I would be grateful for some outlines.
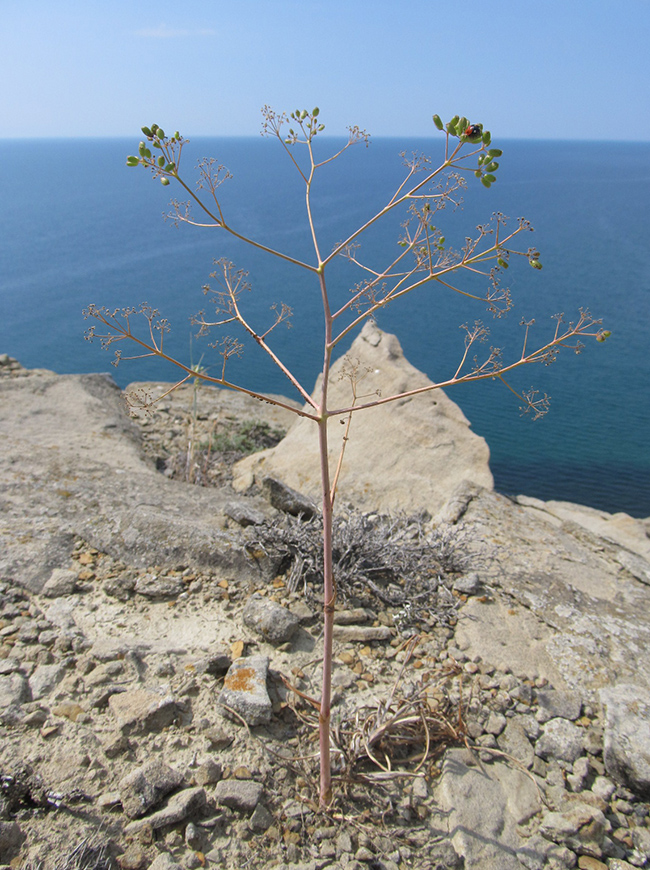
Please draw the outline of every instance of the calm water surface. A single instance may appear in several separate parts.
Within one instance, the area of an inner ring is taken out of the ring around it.
[[[398,334],[408,360],[438,381],[453,373],[462,348],[460,324],[482,318],[493,330],[491,342],[516,356],[521,342],[520,318],[536,318],[534,337],[542,341],[554,327],[549,315],[562,311],[574,319],[580,306],[588,307],[614,334],[604,346],[591,341],[580,356],[565,353],[553,367],[530,367],[512,379],[516,388],[534,387],[552,396],[551,412],[536,423],[519,415],[517,400],[497,383],[462,386],[449,393],[490,445],[496,485],[500,491],[569,500],[638,516],[650,516],[650,396],[648,232],[650,228],[650,153],[644,144],[512,141],[498,144],[504,151],[497,182],[488,192],[471,177],[462,211],[440,213],[436,221],[454,247],[497,210],[513,218],[526,215],[536,229],[529,241],[541,250],[544,269],[540,274],[523,263],[507,273],[516,306],[507,319],[494,322],[481,306],[437,289],[406,299],[381,313],[379,327]],[[110,356],[82,339],[86,325],[80,312],[90,302],[111,307],[151,302],[173,323],[168,348],[185,359],[190,357],[190,315],[208,304],[201,292],[217,257],[225,256],[249,271],[253,291],[243,300],[254,323],[267,324],[272,302],[285,302],[294,308],[293,328],[274,333],[274,347],[310,389],[320,366],[321,327],[318,288],[309,273],[268,258],[213,229],[177,228],[161,219],[173,190],[154,183],[142,169],[127,169],[124,157],[138,148],[136,136],[133,140],[0,141],[0,348],[30,367],[46,367],[61,373],[110,370],[120,385],[142,379],[174,380],[174,369],[153,361],[137,361],[110,368]],[[231,225],[293,256],[313,260],[299,179],[276,144],[262,139],[193,140],[187,149],[188,169],[202,156],[216,156],[235,176],[222,190]],[[383,205],[401,178],[400,150],[434,150],[439,142],[382,140],[353,149],[322,173],[314,188],[316,225],[325,252]],[[289,394],[290,386],[281,374],[265,366],[252,348],[230,369],[230,377],[254,388]],[[369,237],[360,254],[375,266],[396,250],[400,219],[394,217]],[[330,288],[335,299],[346,300],[349,285],[358,279],[342,261],[330,273]],[[205,342],[192,342],[192,360],[210,364],[212,352]]]

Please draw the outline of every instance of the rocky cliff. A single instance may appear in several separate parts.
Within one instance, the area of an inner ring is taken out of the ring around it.
[[[451,401],[438,393],[371,412],[353,422],[348,458],[354,470],[341,477],[340,586],[335,672],[339,791],[330,815],[314,814],[310,706],[301,697],[318,695],[319,613],[317,518],[297,520],[286,509],[317,495],[310,469],[311,436],[299,421],[278,446],[234,466],[235,492],[225,471],[218,486],[197,486],[168,476],[174,451],[211,436],[237,417],[289,429],[292,416],[238,396],[206,389],[195,413],[191,390],[170,396],[149,419],[130,420],[120,391],[109,378],[30,371],[0,357],[1,506],[0,587],[0,866],[122,868],[258,867],[527,870],[628,870],[650,861],[648,802],[650,798],[650,523],[579,506],[493,492],[486,447]],[[392,336],[366,331],[352,350],[368,373],[361,390],[398,389],[421,387],[426,377],[409,366]],[[377,766],[356,739],[360,721],[377,721],[386,703],[416,709],[425,729],[412,734],[411,761],[399,755],[410,733],[387,730]]]

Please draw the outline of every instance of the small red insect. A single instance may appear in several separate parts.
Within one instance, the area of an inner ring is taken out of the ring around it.
[[[468,137],[472,137],[476,136],[481,135],[481,129],[479,125],[473,124],[475,125],[469,125],[464,132],[464,135]]]

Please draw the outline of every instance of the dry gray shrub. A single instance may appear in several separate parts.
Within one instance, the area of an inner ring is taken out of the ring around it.
[[[349,510],[335,518],[333,532],[333,557],[337,599],[340,605],[376,608],[377,604],[398,609],[394,619],[404,634],[424,623],[443,624],[458,604],[458,599],[451,594],[449,587],[453,579],[467,570],[470,558],[462,525],[431,528],[427,514],[400,514],[393,516]],[[280,565],[280,572],[287,572],[289,590],[296,591],[301,585],[308,600],[320,605],[323,573],[322,548],[322,519],[318,516],[305,520],[286,515],[255,528],[255,539],[246,544],[253,549],[261,548]]]

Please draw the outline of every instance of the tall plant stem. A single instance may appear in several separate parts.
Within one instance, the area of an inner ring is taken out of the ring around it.
[[[331,494],[328,455],[327,416],[319,422],[319,447],[321,466],[323,535],[324,606],[323,659],[322,687],[319,717],[320,779],[320,804],[323,808],[330,803],[332,794],[331,779],[330,754],[331,679],[332,675],[333,627],[336,592],[333,573],[332,550],[332,538],[333,504]]]
[[[320,806],[324,809],[330,802],[332,797],[330,755],[331,678],[332,674],[333,628],[336,590],[333,572],[332,548],[333,512],[333,497],[330,478],[328,448],[328,391],[332,350],[332,319],[323,266],[319,264],[319,279],[324,319],[325,334],[321,392],[317,423],[319,428],[319,452],[321,472],[323,536],[324,619],[322,688],[319,717],[320,780]]]

